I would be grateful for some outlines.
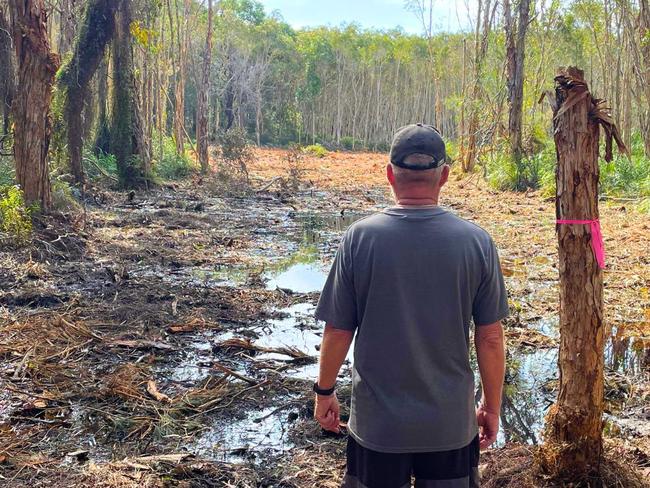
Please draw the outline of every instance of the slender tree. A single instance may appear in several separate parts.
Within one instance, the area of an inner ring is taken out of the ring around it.
[[[15,72],[14,53],[12,50],[12,42],[7,14],[6,7],[0,4],[0,110],[2,114],[2,125],[0,131],[0,139],[9,133],[9,122],[12,102],[15,92]]]
[[[10,0],[11,24],[14,44],[16,52],[19,91],[18,89],[12,104],[14,126],[14,153],[17,179],[24,193],[26,202],[39,204],[42,211],[49,210],[51,203],[51,192],[47,158],[52,129],[50,110],[54,80],[59,64],[59,57],[50,51],[47,30],[47,17],[43,0]]]
[[[209,144],[208,129],[208,117],[209,113],[208,102],[210,90],[210,74],[212,59],[213,17],[213,11],[212,0],[208,0],[208,21],[206,38],[201,76],[201,81],[198,87],[198,102],[197,111],[196,134],[201,171],[206,174],[209,170],[209,153],[208,148]]]
[[[131,23],[131,1],[124,1],[117,13],[115,32],[113,42],[112,71],[113,75],[112,106],[110,136],[110,150],[116,157],[121,187],[139,186],[145,183],[145,176],[141,168],[148,165],[145,159],[149,156],[143,153],[142,126],[136,100],[133,58],[130,29]]]
[[[518,0],[518,20],[515,27],[512,16],[510,0],[504,0],[504,9],[506,40],[506,60],[508,76],[507,82],[508,86],[509,114],[509,135],[512,157],[516,167],[520,167],[523,154],[522,140],[523,118],[523,102],[525,44],[526,33],[529,25],[530,9],[530,0]],[[520,186],[521,182],[516,185]]]
[[[84,123],[82,115],[89,84],[92,78],[104,57],[105,49],[113,37],[115,29],[115,14],[120,7],[122,0],[90,0],[87,6],[79,35],[75,43],[73,54],[69,62],[64,65],[59,76],[59,82],[64,88],[64,116],[66,121],[68,148],[70,156],[70,169],[78,183],[83,183],[84,177],[82,162],[83,136]]]

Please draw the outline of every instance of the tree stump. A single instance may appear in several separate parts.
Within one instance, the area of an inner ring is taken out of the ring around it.
[[[602,450],[603,381],[605,330],[603,319],[603,274],[592,249],[592,231],[590,225],[580,224],[557,225],[560,283],[560,339],[559,360],[560,381],[558,398],[546,418],[545,444],[540,451],[541,466],[544,472],[557,479],[580,482],[598,474]],[[598,219],[599,143],[601,125],[606,135],[606,160],[611,158],[611,140],[615,137],[620,149],[625,150],[603,101],[593,98],[581,70],[572,67],[561,70],[556,79],[555,95],[547,94],[552,106],[554,115],[553,123],[557,157],[556,184],[556,215],[558,220],[580,220],[589,221]]]

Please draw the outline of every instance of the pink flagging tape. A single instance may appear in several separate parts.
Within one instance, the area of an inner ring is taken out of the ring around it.
[[[574,224],[581,225],[579,224],[590,225],[591,233],[591,245],[598,264],[601,269],[605,269],[605,255],[603,237],[599,220],[596,219],[592,220],[557,220],[556,223],[570,225]]]

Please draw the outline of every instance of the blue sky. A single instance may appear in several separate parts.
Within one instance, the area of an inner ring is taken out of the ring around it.
[[[268,13],[278,9],[284,20],[296,28],[325,25],[337,26],[343,23],[355,22],[366,28],[390,29],[400,26],[407,32],[421,34],[423,30],[422,25],[415,15],[404,8],[404,0],[260,0]],[[467,4],[474,3],[463,0],[436,0],[434,4],[434,30],[439,31],[457,31],[468,25]]]

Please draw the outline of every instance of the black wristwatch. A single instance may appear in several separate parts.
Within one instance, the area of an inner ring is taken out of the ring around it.
[[[313,391],[317,394],[323,396],[329,396],[333,394],[335,390],[335,385],[328,389],[323,389],[319,387],[318,382],[315,382],[313,386]]]

